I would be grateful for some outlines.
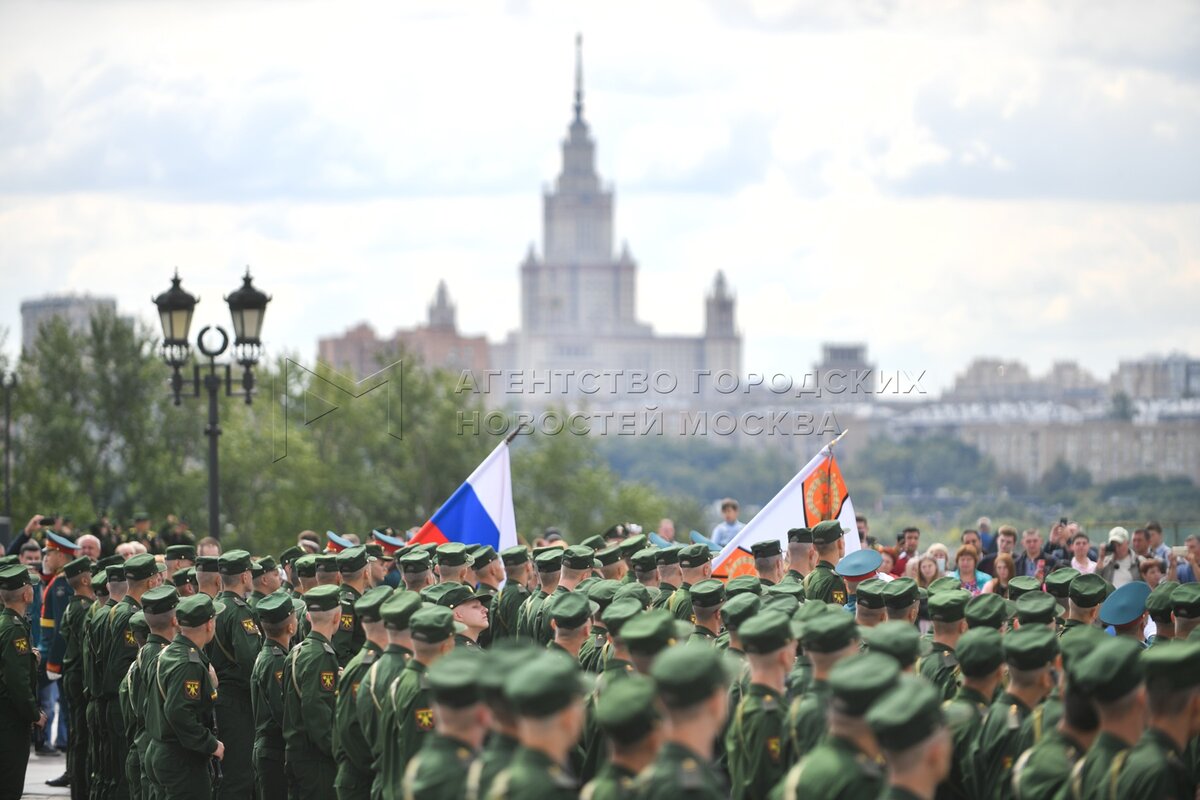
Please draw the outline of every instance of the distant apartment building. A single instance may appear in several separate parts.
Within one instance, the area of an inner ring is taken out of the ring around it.
[[[957,376],[954,384],[943,396],[944,401],[954,403],[1034,402],[1047,401],[1078,405],[1103,401],[1107,397],[1104,385],[1072,360],[1055,362],[1047,374],[1036,378],[1026,365],[1018,361],[992,358],[975,358],[963,373]]]
[[[20,307],[22,322],[22,337],[21,346],[23,351],[29,351],[34,347],[43,325],[54,319],[62,319],[73,332],[82,333],[89,330],[90,321],[95,314],[102,312],[116,313],[116,302],[114,298],[67,294],[68,295],[54,295],[23,301]]]
[[[1123,393],[1132,399],[1180,399],[1200,397],[1200,360],[1176,353],[1165,357],[1148,357],[1144,359],[1121,361],[1110,381],[1110,391],[1114,394]]]

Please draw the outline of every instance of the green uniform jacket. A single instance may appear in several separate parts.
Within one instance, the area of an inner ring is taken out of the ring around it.
[[[943,704],[943,711],[953,745],[952,761],[949,776],[938,786],[937,800],[967,800],[972,785],[970,777],[970,749],[977,735],[981,723],[990,703],[990,698],[986,698],[975,689],[961,686],[953,699]]]
[[[341,614],[338,627],[331,639],[340,666],[345,667],[349,662],[361,649],[366,640],[361,621],[354,610],[354,603],[361,597],[361,593],[353,586],[343,585],[340,595]]]
[[[24,730],[25,739],[28,735],[28,727],[39,719],[40,711],[36,698],[37,665],[29,626],[26,620],[10,608],[0,608],[0,717],[14,722]]]
[[[1101,730],[1085,757],[1074,765],[1069,779],[1066,796],[1075,800],[1106,800],[1113,796],[1115,774],[1114,767],[1119,774],[1121,760],[1127,759],[1130,744],[1109,733]]]
[[[338,766],[337,779],[334,786],[350,788],[363,786],[369,789],[373,776],[371,769],[371,748],[357,717],[357,698],[363,679],[382,652],[382,647],[368,640],[361,650],[349,662],[343,672],[338,684],[333,737],[333,753]]]
[[[1196,787],[1182,754],[1175,742],[1165,733],[1155,728],[1148,728],[1134,747],[1128,751],[1116,784],[1116,796],[1125,800],[1190,800],[1195,797]]]
[[[143,753],[146,745],[145,719],[149,682],[156,675],[157,663],[162,651],[171,643],[163,637],[151,632],[147,638],[146,642],[139,650],[126,678],[128,702],[122,706],[123,713],[129,712],[125,718],[126,729],[130,734],[131,744],[136,738]]]
[[[533,614],[530,628],[535,644],[542,646],[549,644],[553,638],[553,631],[550,625],[549,609],[560,597],[572,591],[559,584],[552,594],[545,598],[537,607]]]
[[[62,666],[64,676],[71,675],[82,679],[84,623],[95,599],[79,595],[73,595],[63,615],[61,630],[61,634],[65,641],[65,646]]]
[[[475,756],[474,750],[462,741],[434,733],[427,737],[420,751],[408,763],[403,782],[403,797],[407,800],[457,800],[464,796],[467,772]]]
[[[492,643],[505,639],[514,638],[517,634],[518,616],[522,605],[530,596],[525,587],[514,581],[508,581],[500,592],[492,598],[489,614],[489,627]]]
[[[1021,724],[1031,711],[1020,699],[1005,691],[988,709],[983,718],[971,752],[970,761],[971,779],[975,797],[980,799],[1005,800],[1011,796],[1011,771],[1020,752],[1017,748]]]
[[[781,779],[785,771],[783,744],[786,716],[781,694],[772,688],[751,682],[735,711],[725,741],[731,787],[731,797],[735,800],[760,800]]]
[[[954,649],[946,644],[934,641],[931,645],[931,652],[920,658],[917,670],[919,675],[932,683],[941,693],[943,701],[952,699],[955,695],[960,683],[960,670]]]
[[[616,682],[636,673],[633,664],[621,659],[612,659],[605,665],[601,674],[596,680],[593,689],[586,698],[584,731],[581,736],[582,755],[578,765],[578,778],[585,783],[597,774],[601,764],[607,760],[608,754],[607,744],[595,716],[597,703],[605,690]]]
[[[581,669],[588,672],[600,673],[603,667],[602,658],[603,647],[608,642],[608,631],[601,623],[593,623],[591,633],[581,646],[578,659]]]
[[[356,711],[360,728],[369,745],[373,773],[379,771],[384,743],[381,733],[380,722],[384,705],[387,701],[391,685],[404,669],[413,653],[399,644],[389,644],[370,667],[360,684],[356,699]]]
[[[120,684],[136,657],[139,649],[129,622],[132,616],[141,606],[132,596],[126,595],[121,602],[114,606],[108,615],[103,677],[100,683],[100,692],[102,697],[111,699],[117,696]]]
[[[1017,752],[1024,752],[1038,743],[1051,730],[1056,726],[1063,716],[1063,705],[1057,684],[1047,698],[1032,710],[1028,717],[1023,722],[1018,739]]]
[[[694,625],[695,621],[693,606],[690,596],[690,584],[684,581],[679,589],[674,592],[666,603],[666,608],[672,613],[675,618],[692,622]]]
[[[771,800],[804,800],[878,798],[885,785],[885,769],[881,760],[873,758],[860,750],[854,743],[837,736],[829,736],[791,769],[770,794]]]
[[[663,745],[655,759],[634,781],[634,796],[641,800],[674,800],[678,798],[693,798],[697,800],[716,800],[729,797],[727,791],[712,768],[689,749],[676,742],[668,742]]]
[[[508,767],[495,778],[487,795],[488,800],[576,800],[578,795],[576,781],[563,766],[556,763],[542,752],[524,747],[518,747]]]
[[[338,674],[338,665],[334,649],[328,639],[318,631],[312,631],[299,646],[293,649],[285,662],[284,673],[283,733],[287,762],[322,757],[332,760],[332,737]]]
[[[263,638],[253,610],[246,601],[234,592],[224,591],[217,598],[226,606],[216,619],[215,634],[209,649],[212,663],[217,675],[221,693],[229,700],[240,698],[248,703],[250,699],[251,676],[257,656],[262,648]]]
[[[787,713],[787,760],[789,764],[798,762],[817,746],[827,731],[826,712],[831,692],[826,681],[814,679],[805,695],[792,701]]]
[[[84,640],[82,654],[85,692],[90,699],[99,699],[101,694],[104,666],[106,624],[116,604],[110,597],[102,604],[97,603],[92,606],[84,620]]]
[[[609,762],[604,765],[593,779],[584,786],[580,794],[580,800],[623,800],[632,796],[635,774],[624,767]]]
[[[1012,774],[1013,797],[1017,800],[1038,800],[1057,797],[1067,784],[1072,769],[1087,750],[1067,734],[1053,728],[1045,734],[1036,745],[1024,751],[1014,766]]]
[[[267,640],[256,658],[251,677],[251,697],[255,728],[255,746],[278,750],[278,755],[282,759],[284,747],[283,730],[283,676],[288,650],[271,640]]]
[[[212,684],[208,660],[201,649],[180,633],[158,656],[153,684],[148,687],[146,709],[146,730],[154,741],[192,752],[195,757],[207,759],[216,749],[217,739],[213,732],[214,702],[218,693]]]
[[[516,629],[517,637],[533,641],[533,621],[538,609],[549,595],[539,586],[521,605],[518,612]]]
[[[408,762],[419,750],[425,735],[433,729],[432,707],[423,685],[426,666],[415,659],[410,659],[401,673],[391,685],[379,723],[379,737],[383,740],[381,756],[375,765],[376,773],[371,797],[381,796],[386,800],[399,800],[402,781]]]
[[[834,570],[834,566],[827,561],[821,560],[812,571],[804,580],[805,594],[806,600],[818,600],[843,606],[847,601],[847,591],[844,581]]]
[[[489,735],[482,751],[467,771],[464,800],[482,800],[486,798],[495,777],[511,763],[512,758],[519,746],[517,739],[505,734],[493,730]]]
[[[651,608],[667,608],[671,598],[677,590],[675,586],[666,582],[660,582],[659,587],[659,593],[658,597],[653,599],[651,603]]]

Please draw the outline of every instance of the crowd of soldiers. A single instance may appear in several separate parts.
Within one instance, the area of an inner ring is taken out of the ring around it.
[[[72,716],[68,760],[72,797],[96,800],[179,798],[588,798],[1032,798],[1193,798],[1200,763],[1200,584],[1110,587],[1100,576],[1065,570],[1011,581],[1009,597],[968,593],[949,577],[921,589],[912,579],[879,575],[880,554],[869,548],[846,554],[840,523],[829,521],[751,546],[755,573],[715,579],[707,545],[656,547],[618,527],[578,545],[504,549],[449,543],[410,544],[377,530],[364,546],[330,533],[328,553],[312,554],[299,547],[257,559],[241,549],[199,558],[191,545],[172,545],[164,555],[69,559],[60,573],[73,592],[61,620],[62,678]],[[0,800],[21,795],[31,725],[45,724],[33,694],[36,659],[23,614],[33,595],[25,566],[0,566]],[[1141,639],[1148,614],[1158,625],[1153,642]],[[54,546],[70,553],[71,541],[55,535]]]

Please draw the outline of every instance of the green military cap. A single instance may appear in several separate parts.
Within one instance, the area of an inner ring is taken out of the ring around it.
[[[92,574],[93,591],[106,595],[108,594],[107,581],[107,569],[101,568]]]
[[[215,556],[198,556],[195,560],[195,568],[197,572],[210,573],[215,573],[219,572],[219,559]]]
[[[264,624],[279,624],[285,622],[294,615],[295,611],[292,598],[288,593],[281,591],[276,591],[259,600],[255,607],[255,613]]]
[[[1053,596],[1044,592],[1028,592],[1020,597],[1016,602],[1016,613],[1018,622],[1023,625],[1036,624],[1049,624],[1054,622],[1060,610]]]
[[[115,565],[122,565],[124,562],[124,557],[119,554],[114,554],[102,558],[97,562],[99,566],[106,568]]]
[[[752,554],[755,559],[763,559],[782,555],[782,547],[778,539],[771,538],[751,544],[750,549]]]
[[[522,717],[543,718],[559,712],[568,707],[583,695],[584,687],[577,663],[574,659],[559,652],[543,651],[509,674],[504,685],[504,691],[515,712]]]
[[[273,556],[267,555],[262,557],[258,560],[262,568],[266,572],[274,572],[277,568],[277,564]]]
[[[506,548],[500,552],[501,559],[505,567],[512,567],[519,566],[529,561],[530,557],[529,551],[523,544]]]
[[[1171,592],[1171,599],[1173,612],[1176,617],[1191,619],[1200,617],[1200,583],[1191,582],[1180,585]]]
[[[365,546],[357,545],[343,550],[335,555],[337,570],[342,573],[352,573],[365,568],[368,562],[368,557]]]
[[[955,648],[955,655],[963,675],[969,678],[980,678],[991,674],[1004,663],[1003,639],[998,630],[986,626],[971,629],[961,636]]]
[[[146,620],[144,610],[138,609],[131,617],[129,623],[131,631],[137,636],[144,640],[150,635],[150,626]]]
[[[354,602],[354,612],[363,622],[378,622],[382,621],[381,608],[384,602],[389,598],[393,591],[392,587],[385,585],[379,585],[369,589]]]
[[[717,691],[726,691],[727,677],[721,655],[717,649],[702,643],[685,643],[668,648],[657,657],[651,669],[651,676],[657,684],[660,698],[668,708],[686,708],[697,704],[709,698]]]
[[[363,546],[369,559],[380,561],[391,561],[395,559],[389,553],[385,553],[383,546],[375,542],[371,542],[364,545]]]
[[[13,554],[11,555],[4,555],[0,556],[0,568],[6,567],[19,564],[19,554]]]
[[[796,612],[800,606],[800,602],[795,595],[780,593],[768,593],[761,598],[763,610],[774,610],[783,613],[789,617]]]
[[[333,584],[327,584],[312,588],[301,597],[309,611],[329,611],[339,607],[340,603],[340,587]]]
[[[887,583],[882,592],[884,603],[887,608],[898,609],[904,609],[919,601],[920,596],[918,584],[912,578],[902,577]]]
[[[630,558],[631,563],[635,571],[646,572],[653,572],[657,567],[657,550],[653,548],[645,548],[633,554]]]
[[[1059,600],[1066,600],[1069,596],[1069,589],[1073,580],[1081,574],[1078,570],[1070,567],[1063,567],[1055,570],[1046,576],[1044,583],[1045,591]]]
[[[440,545],[435,542],[425,542],[413,545],[413,552],[419,551],[427,553],[433,561],[440,563],[439,549]]]
[[[1134,581],[1115,589],[1101,605],[1099,617],[1104,624],[1117,626],[1132,623],[1139,619],[1145,612],[1145,604],[1151,590],[1147,584],[1141,581]]]
[[[473,569],[480,570],[487,566],[497,559],[498,556],[494,548],[489,545],[478,545],[471,551],[472,563]]]
[[[885,605],[882,591],[888,582],[878,578],[870,578],[858,584],[856,588],[856,604],[871,609],[884,609]]]
[[[610,635],[617,637],[621,636],[624,626],[643,612],[644,608],[638,601],[632,598],[622,598],[613,600],[602,613],[601,618]]]
[[[433,663],[426,672],[423,683],[428,689],[434,703],[452,708],[466,708],[480,702],[482,698],[479,676],[488,668],[488,658],[476,649],[457,648]]]
[[[908,622],[893,620],[868,629],[862,634],[871,652],[877,652],[893,658],[901,669],[906,669],[914,664],[923,651],[927,653],[927,647],[917,627]]]
[[[180,599],[177,589],[172,585],[163,585],[154,588],[144,593],[141,599],[142,609],[149,614],[160,614],[168,612],[176,608]]]
[[[108,581],[113,582],[122,582],[126,581],[126,572],[124,564],[112,564],[106,568]]]
[[[251,570],[252,562],[251,556],[247,551],[239,549],[235,549],[222,554],[218,560],[218,571],[223,575],[237,575]]]
[[[184,559],[194,561],[196,557],[196,549],[194,545],[171,545],[166,548],[164,557],[168,560]]]
[[[681,547],[677,545],[672,545],[655,550],[656,565],[672,565],[679,563],[679,554]]]
[[[259,559],[251,559],[251,573],[253,580],[262,577],[266,572],[266,570]]]
[[[739,594],[748,593],[759,596],[763,593],[763,585],[761,581],[757,576],[751,575],[744,575],[730,579],[726,584],[726,596],[730,599]]]
[[[594,556],[594,551],[590,548],[579,545],[573,545],[562,551],[562,565],[573,570],[589,570],[593,568]]]
[[[563,562],[563,549],[555,547],[536,555],[534,559],[536,568],[539,573],[544,573],[555,572],[561,569]]]
[[[464,631],[466,626],[454,620],[453,613],[449,608],[442,606],[429,606],[420,609],[413,613],[409,621],[409,627],[413,640],[430,644],[436,644],[451,638],[457,633]]]
[[[787,538],[789,543],[812,544],[813,540],[812,530],[807,527],[798,527],[787,530]]]
[[[948,591],[961,589],[961,580],[952,576],[946,575],[937,578],[928,585],[927,591],[930,598],[939,593]]]
[[[397,631],[407,630],[414,613],[422,607],[422,602],[418,593],[404,590],[400,590],[392,593],[381,605],[380,614],[385,626],[389,629]]]
[[[80,556],[67,563],[62,569],[64,577],[68,579],[89,571],[91,567],[91,562],[88,556]]]
[[[660,719],[656,701],[657,689],[655,682],[647,676],[634,674],[613,683],[601,693],[595,707],[595,721],[606,735],[615,742],[636,743],[653,731]]]
[[[422,550],[414,550],[399,558],[400,567],[403,573],[410,574],[420,573],[428,571],[432,568],[432,558],[428,553]]]
[[[595,552],[595,559],[603,566],[609,566],[615,564],[622,559],[622,555],[619,546],[606,547]]]
[[[649,588],[637,582],[633,582],[623,584],[614,595],[614,602],[627,598],[634,599],[641,605],[642,609],[647,609],[653,600]]]
[[[318,572],[322,572],[329,573],[338,572],[337,554],[333,553],[323,553],[315,556],[316,562],[316,568]]]
[[[1018,576],[1011,579],[1009,585],[1009,599],[1016,601],[1023,595],[1030,592],[1037,592],[1041,591],[1041,585],[1036,578],[1029,576]]]
[[[16,590],[33,582],[29,571],[23,564],[16,564],[0,568],[0,589],[8,591]]]
[[[497,705],[511,712],[508,700],[504,692],[505,681],[513,672],[544,651],[536,648],[524,641],[508,638],[494,642],[487,652],[487,668],[482,670],[478,677],[478,681],[482,695],[488,703]]]
[[[718,606],[726,600],[725,584],[717,579],[705,579],[694,584],[690,589],[690,597],[694,607],[707,608]]]
[[[1059,652],[1056,633],[1043,625],[1022,626],[1006,636],[1004,640],[1005,659],[1008,664],[1018,669],[1031,670],[1048,665]]]
[[[873,652],[855,654],[839,661],[829,673],[829,687],[831,694],[831,706],[834,710],[852,717],[862,717],[877,699],[896,686],[900,670],[893,658]]]
[[[746,653],[764,654],[774,652],[786,646],[791,646],[794,641],[789,616],[778,611],[765,610],[745,620],[738,629],[738,634]]]
[[[619,581],[608,579],[601,579],[591,584],[587,589],[587,598],[598,604],[601,611],[607,608],[610,603],[615,599],[617,592],[623,584]]]
[[[1099,643],[1083,658],[1077,660],[1071,671],[1074,678],[1081,688],[1093,699],[1101,703],[1108,703],[1121,699],[1137,688],[1144,678],[1144,669],[1141,657],[1143,649],[1139,643],[1128,637],[1106,637],[1105,641]]]
[[[846,610],[842,607],[815,600],[804,604],[792,615],[792,625],[795,638],[803,640],[803,628],[809,621],[834,610]]]
[[[452,582],[438,583],[427,586],[419,590],[419,593],[423,602],[438,605],[445,605],[440,602],[444,594],[458,584]]]
[[[1200,685],[1200,642],[1192,641],[1170,642],[1145,650],[1141,656],[1146,682],[1149,687],[1161,687],[1174,691],[1188,690]]]
[[[1181,584],[1176,581],[1161,581],[1151,592],[1147,598],[1145,604],[1146,610],[1152,619],[1170,622],[1173,611],[1172,593]]]
[[[643,656],[653,656],[675,643],[675,632],[672,614],[665,609],[652,609],[637,616],[621,627],[619,637],[632,654]]]
[[[305,554],[305,551],[297,545],[292,545],[282,551],[279,557],[279,563],[285,567],[292,563]]]
[[[971,598],[970,592],[960,589],[949,589],[930,595],[927,606],[930,619],[934,621],[947,622],[954,622],[964,619],[966,606]]]
[[[904,751],[925,740],[944,727],[945,721],[941,706],[941,694],[931,683],[914,676],[903,676],[895,688],[879,699],[866,714],[866,719],[881,748],[890,751]]]
[[[638,534],[622,539],[619,545],[623,556],[628,557],[647,547],[648,541],[646,535]]]
[[[466,565],[470,565],[471,559],[467,548],[464,544],[457,542],[448,542],[438,546],[436,550],[436,556],[438,564],[444,566],[454,567]]]
[[[128,558],[124,564],[126,579],[138,581],[148,579],[157,574],[158,569],[155,557],[148,553],[141,553]]]
[[[815,618],[804,621],[801,631],[801,643],[805,650],[820,653],[829,653],[841,650],[849,646],[858,639],[858,631],[852,614],[834,609],[816,613]]]
[[[694,544],[683,547],[679,552],[679,562],[682,567],[689,568],[698,568],[711,562],[712,552],[707,545],[701,544]]]
[[[843,535],[841,524],[837,519],[822,521],[812,528],[812,538],[814,545],[821,546],[832,544],[837,542]]]
[[[224,608],[223,604],[215,602],[207,595],[202,593],[182,598],[176,607],[176,618],[179,625],[185,628],[198,628],[213,618]]]
[[[586,538],[581,543],[582,546],[588,547],[596,551],[599,551],[606,548],[606,540],[601,536],[597,534]]]
[[[1080,608],[1091,608],[1099,605],[1106,598],[1108,591],[1108,583],[1096,573],[1080,574],[1071,581],[1068,590],[1068,599]]]
[[[571,629],[579,627],[586,623],[599,608],[598,604],[588,599],[584,592],[572,591],[549,600],[550,606],[547,613],[559,628]]]
[[[1002,597],[993,593],[983,593],[972,598],[966,605],[964,615],[969,628],[983,627],[998,630],[1002,628],[1009,615],[1007,605]]]
[[[1083,659],[1099,644],[1110,638],[1096,627],[1089,625],[1082,625],[1074,627],[1063,632],[1059,639],[1059,647],[1064,667],[1072,677],[1071,667]]]
[[[765,587],[764,593],[767,595],[786,595],[797,599],[798,603],[804,601],[805,597],[805,590],[802,582],[798,581],[784,581]]]
[[[317,562],[315,554],[305,554],[298,558],[293,562],[295,572],[298,577],[312,578],[316,576]]]
[[[720,615],[722,623],[727,630],[735,633],[740,630],[740,626],[748,619],[757,614],[761,609],[761,600],[754,594],[747,592],[728,598],[721,608]]]

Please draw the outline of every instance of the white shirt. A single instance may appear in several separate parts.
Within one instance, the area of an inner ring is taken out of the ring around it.
[[[1095,561],[1093,561],[1085,556],[1084,562],[1081,563],[1074,558],[1071,561],[1071,567],[1083,574],[1091,573],[1095,571],[1097,565]]]

